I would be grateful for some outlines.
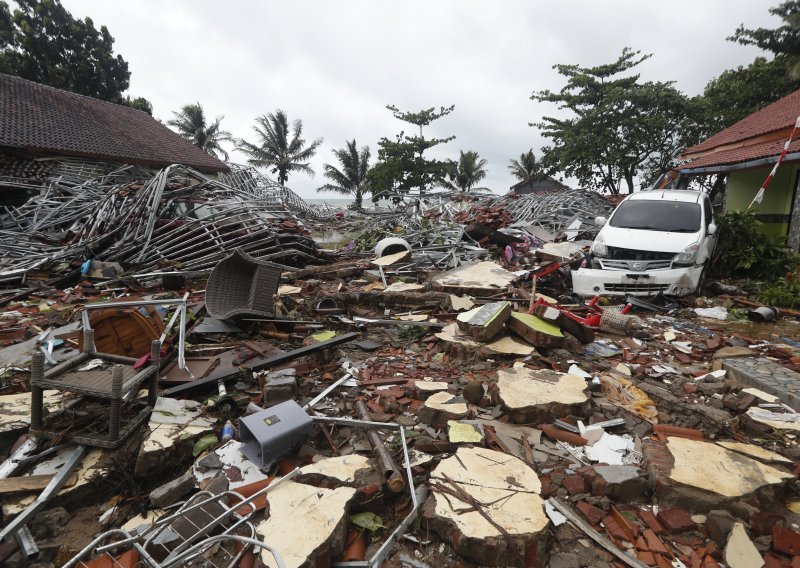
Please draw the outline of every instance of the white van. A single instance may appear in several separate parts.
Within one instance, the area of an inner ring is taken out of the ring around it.
[[[705,192],[685,190],[649,190],[632,194],[621,201],[608,220],[598,216],[596,223],[603,226],[592,244],[589,259],[590,266],[572,272],[573,291],[586,298],[596,295],[628,295],[651,296],[661,292],[670,295],[683,296],[699,291],[708,261],[716,243],[716,227],[709,198]]]

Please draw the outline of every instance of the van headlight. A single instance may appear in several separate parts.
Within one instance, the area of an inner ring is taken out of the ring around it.
[[[697,254],[699,250],[699,243],[693,243],[684,249],[674,257],[674,263],[680,265],[690,265],[694,264]]]
[[[604,257],[608,256],[608,249],[604,242],[603,234],[598,234],[592,246],[591,250],[592,254],[596,257]]]

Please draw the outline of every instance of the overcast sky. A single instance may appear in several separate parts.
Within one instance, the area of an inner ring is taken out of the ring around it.
[[[393,118],[386,104],[412,111],[455,104],[455,111],[426,129],[425,136],[457,136],[436,154],[457,160],[459,150],[474,150],[488,160],[486,186],[503,194],[513,182],[507,168],[508,160],[532,147],[537,155],[546,141],[528,124],[554,112],[551,106],[529,100],[533,91],[559,88],[564,84],[552,66],[560,62],[590,66],[614,61],[626,45],[655,55],[640,66],[643,80],[675,80],[678,88],[690,95],[699,94],[708,80],[726,69],[751,62],[758,50],[725,41],[738,25],[775,27],[779,20],[766,12],[774,2],[748,0],[594,1],[522,1],[426,0],[300,1],[138,0],[134,2],[110,2],[106,0],[61,0],[74,17],[90,16],[98,27],[106,24],[115,40],[115,50],[130,64],[131,78],[130,94],[151,100],[155,116],[165,121],[184,104],[199,101],[211,118],[224,114],[223,127],[239,137],[254,141],[253,118],[282,108],[291,119],[302,118],[306,139],[325,138],[312,165],[318,174],[313,179],[301,174],[290,175],[288,185],[304,197],[317,197],[315,189],[324,183],[321,164],[335,161],[331,151],[354,137],[360,146],[369,145],[375,160],[378,139],[393,136],[408,125]],[[243,155],[232,153],[232,160],[244,161]]]

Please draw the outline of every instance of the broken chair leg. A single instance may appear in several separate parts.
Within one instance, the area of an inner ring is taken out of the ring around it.
[[[402,475],[402,470],[398,467],[386,448],[377,432],[371,429],[367,431],[368,439],[378,459],[379,465],[386,479],[386,485],[390,492],[395,493],[401,493],[405,488],[405,482]],[[367,408],[363,401],[356,401],[356,408],[362,420],[370,420],[369,413]]]

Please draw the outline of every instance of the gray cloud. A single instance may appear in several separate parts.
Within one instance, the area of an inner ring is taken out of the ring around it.
[[[238,137],[252,138],[252,118],[283,107],[291,119],[302,117],[306,138],[324,137],[326,141],[312,164],[318,174],[315,179],[293,174],[288,184],[304,197],[316,196],[315,188],[322,184],[322,162],[332,161],[332,149],[353,138],[377,152],[376,141],[383,136],[392,137],[407,125],[395,120],[385,106],[392,103],[405,110],[456,104],[454,113],[434,123],[425,133],[431,136],[457,135],[457,139],[436,151],[437,156],[456,158],[460,149],[477,151],[489,161],[486,185],[501,194],[513,183],[505,164],[532,146],[536,153],[545,141],[528,124],[556,110],[528,99],[534,90],[561,88],[562,82],[552,66],[557,63],[601,64],[615,59],[626,45],[655,55],[640,67],[645,80],[672,80],[689,95],[700,93],[708,80],[728,68],[749,63],[759,52],[724,40],[743,21],[749,26],[773,26],[777,21],[766,13],[771,3],[745,0],[720,0],[656,2],[602,0],[563,2],[449,0],[388,2],[362,1],[225,2],[194,0],[111,2],[96,0],[61,0],[75,17],[91,16],[96,25],[106,25],[116,40],[115,49],[129,62],[132,73],[130,93],[151,99],[157,117],[166,121],[181,105],[198,100],[211,116],[225,114],[224,127]]]

